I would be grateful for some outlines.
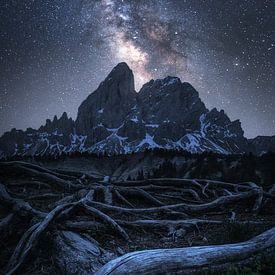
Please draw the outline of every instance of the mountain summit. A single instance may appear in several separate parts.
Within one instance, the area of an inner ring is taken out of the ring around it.
[[[207,109],[201,100],[198,93],[189,83],[183,82],[178,78],[169,76],[163,79],[151,80],[142,87],[139,93],[136,93],[134,86],[134,77],[132,71],[125,62],[118,64],[110,73],[104,81],[100,83],[99,87],[84,100],[79,108],[75,122],[64,113],[59,119],[55,116],[53,120],[47,120],[45,125],[36,130],[29,128],[25,131],[13,129],[3,135],[0,139],[0,153],[1,157],[13,155],[57,155],[63,152],[73,152],[77,151],[98,153],[119,154],[142,151],[147,148],[182,149],[195,153],[209,151],[225,154],[236,153],[242,153],[252,151],[262,153],[254,147],[261,141],[254,142],[245,138],[239,120],[231,121],[223,110],[219,111],[215,108],[211,110]]]
[[[77,131],[80,133],[87,135],[91,134],[97,125],[101,123],[110,128],[118,127],[125,116],[128,113],[135,102],[136,94],[134,87],[134,77],[132,72],[126,63],[119,63],[99,86],[96,91],[88,96],[79,107],[78,113],[76,121]]]

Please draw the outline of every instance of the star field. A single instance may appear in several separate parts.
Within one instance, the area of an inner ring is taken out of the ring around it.
[[[229,1],[177,0],[65,0],[0,0],[0,134],[14,127],[21,129],[28,127],[38,127],[56,114],[59,116],[65,111],[75,119],[78,106],[99,84],[118,62],[126,61],[134,72],[137,92],[149,79],[162,78],[170,75],[180,77],[182,81],[188,81],[197,89],[202,99],[208,108],[224,109],[231,119],[240,119],[246,136],[253,137],[260,135],[275,135],[274,47],[275,43],[272,16],[275,2],[266,0],[233,0]]]

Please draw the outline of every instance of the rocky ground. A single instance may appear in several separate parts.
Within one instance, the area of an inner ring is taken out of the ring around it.
[[[206,179],[160,178],[129,181],[118,177],[110,178],[103,175],[107,168],[100,170],[101,165],[94,165],[97,169],[97,173],[86,173],[81,169],[71,169],[71,166],[54,169],[54,164],[40,165],[23,161],[0,162],[0,230],[1,236],[0,247],[0,269],[3,274],[92,274],[96,272],[102,274],[186,274],[234,272],[245,269],[269,275],[274,270],[275,226],[274,204],[275,192],[274,185],[261,185],[254,182],[231,183]]]

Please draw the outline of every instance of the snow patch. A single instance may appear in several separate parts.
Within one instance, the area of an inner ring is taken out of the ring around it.
[[[131,122],[132,121],[136,123],[140,122],[139,121],[137,117],[138,116],[133,116],[135,117],[131,118]]]
[[[57,136],[63,136],[63,134],[62,133],[58,133],[58,130],[55,130],[52,134],[52,135]]]
[[[224,133],[224,137],[229,137],[229,138],[233,137],[237,137],[237,135],[233,133],[232,134],[229,130],[225,130]]]
[[[207,123],[205,122],[206,114],[202,114],[199,119],[200,123],[200,132],[203,138],[204,137],[205,137],[207,129],[208,128],[210,124],[209,122]]]
[[[144,126],[153,128],[157,128],[160,126],[157,124],[147,124]]]
[[[154,140],[154,136],[149,135],[151,134],[146,133],[146,135],[144,139],[136,146],[136,150],[142,147],[147,144],[148,146],[148,148],[152,148],[161,147],[161,146],[157,144]]]
[[[166,86],[168,86],[179,82],[179,79],[175,77],[173,78],[172,78],[167,82],[163,85],[163,87]]]

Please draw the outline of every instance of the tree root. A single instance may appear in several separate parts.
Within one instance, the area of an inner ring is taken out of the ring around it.
[[[128,188],[129,189],[122,189],[121,188],[120,193],[124,194],[128,196],[140,197],[155,205],[160,206],[164,206],[164,203],[155,198],[147,192],[140,188],[136,187],[132,189]]]
[[[127,241],[131,240],[130,239],[128,235],[123,228],[118,225],[111,217],[105,214],[99,210],[93,207],[89,206],[84,203],[82,206],[84,207],[85,212],[87,215],[91,215],[98,218],[108,225],[109,226],[122,237]]]
[[[70,221],[68,220],[61,224],[60,223],[60,228],[72,231],[82,232],[89,231],[95,231],[93,232],[100,231],[106,229],[106,227],[102,225],[103,224],[98,222],[92,221]]]
[[[135,245],[135,233],[140,238],[140,233],[144,231],[145,237],[153,236],[155,242],[160,235],[167,239],[166,235],[173,236],[173,240],[178,246],[177,240],[191,230],[200,230],[212,224],[211,228],[230,222],[245,226],[251,221],[243,221],[239,211],[246,207],[252,210],[255,215],[250,215],[252,224],[256,226],[266,224],[261,220],[253,220],[267,202],[273,203],[275,195],[275,187],[268,191],[253,183],[236,184],[200,179],[195,180],[162,178],[131,182],[94,182],[74,173],[66,173],[62,171],[54,171],[36,165],[20,162],[0,163],[0,167],[18,171],[26,176],[24,182],[20,180],[18,185],[11,181],[0,185],[0,213],[2,218],[0,222],[0,232],[5,233],[13,224],[26,226],[29,221],[28,229],[21,237],[12,255],[8,251],[7,255],[10,259],[6,269],[6,274],[13,274],[22,270],[29,258],[34,255],[38,248],[42,237],[49,237],[55,248],[55,262],[68,273],[96,271],[108,260],[124,253],[121,248],[119,253],[114,252],[113,248],[105,255],[99,245],[91,236],[99,236],[100,243],[109,249],[112,245],[108,244],[110,235],[114,238],[120,237],[113,245],[118,249],[117,245],[121,245],[126,250]],[[98,274],[155,274],[154,271],[182,274],[210,268],[211,264],[219,269],[238,259],[236,255],[240,254],[242,259],[251,258],[253,254],[274,246],[274,238],[264,233],[250,241],[235,245],[229,245],[193,248],[150,250],[127,254],[121,258],[107,264]],[[29,185],[33,187],[30,194],[26,191],[21,192],[21,186]],[[44,203],[49,213],[37,211]],[[78,260],[83,263],[83,267],[77,263],[76,257],[79,253],[82,258]],[[271,247],[265,243],[272,243]],[[103,254],[107,257],[102,260]],[[72,266],[68,260],[73,261]]]
[[[121,202],[125,203],[128,207],[134,208],[134,205],[127,200],[119,191],[115,189],[114,192],[115,194]]]
[[[19,167],[28,168],[29,168],[32,170],[36,170],[36,171],[48,174],[50,174],[65,180],[73,180],[77,178],[78,177],[72,176],[71,176],[56,172],[38,165],[32,164],[27,162],[19,161],[15,161],[11,162],[2,162],[0,163],[0,167],[7,168],[12,167],[16,169]]]
[[[49,213],[45,218],[45,219],[38,223],[37,223],[30,228],[22,237],[16,248],[13,253],[8,264],[6,272],[7,275],[14,274],[24,263],[31,252],[36,246],[38,242],[41,235],[53,221],[60,213],[70,206],[72,205],[70,204],[66,204],[58,206]]]
[[[223,196],[216,199],[208,203],[200,204],[190,204],[182,203],[157,207],[145,208],[134,208],[134,209],[115,206],[108,205],[98,202],[90,202],[93,206],[109,211],[113,211],[119,213],[138,213],[142,214],[149,213],[169,213],[169,210],[174,210],[182,212],[193,213],[193,214],[198,213],[206,213],[217,209],[222,206],[225,206],[231,203],[238,202],[245,200],[251,197],[255,196],[255,191],[247,191],[249,192],[244,192],[240,194],[228,196]]]
[[[165,206],[158,207],[144,208],[126,208],[117,206],[107,205],[103,203],[93,201],[93,202],[88,203],[100,209],[110,212],[114,212],[118,214],[128,213],[129,214],[170,214],[172,213],[180,215],[178,216],[182,216],[186,217],[187,216],[185,213],[172,211],[170,210],[177,210],[181,204]]]
[[[24,201],[24,200],[12,198],[8,193],[4,185],[0,183],[0,201],[2,205],[10,209],[11,209],[21,215],[29,214],[33,216],[45,217],[45,213],[42,212],[37,210],[32,207],[31,207],[29,203]]]
[[[39,179],[43,179],[52,184],[55,188],[64,189],[64,188],[69,189],[76,190],[81,188],[81,186],[73,183],[69,181],[62,178],[60,177],[64,177],[64,176],[41,167],[36,165],[21,163],[23,162],[10,162],[12,163],[6,162],[8,163],[0,163],[0,166],[6,169],[8,168],[12,168],[16,170],[18,172],[22,172],[34,177],[38,177]]]

